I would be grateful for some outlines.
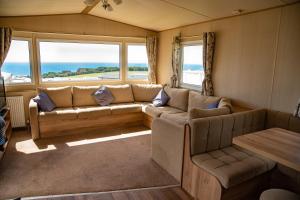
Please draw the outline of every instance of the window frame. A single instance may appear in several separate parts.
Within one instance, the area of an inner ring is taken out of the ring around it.
[[[36,43],[37,63],[38,76],[39,82],[38,80],[39,85],[49,85],[54,84],[52,85],[62,84],[66,85],[71,83],[102,83],[104,82],[119,83],[123,81],[122,72],[123,74],[123,65],[122,52],[123,46],[122,42],[118,41],[113,41],[91,40],[71,39],[64,39],[44,38],[36,38]],[[104,44],[119,45],[119,79],[113,80],[108,79],[100,80],[80,80],[60,81],[52,81],[46,82],[48,81],[43,81],[41,69],[40,45],[40,44],[40,42],[51,42],[55,43],[55,42],[66,43],[70,43],[91,44]]]
[[[194,90],[201,91],[202,89],[202,82],[201,85],[197,85],[185,83],[183,81],[183,74],[184,56],[184,47],[187,46],[196,46],[201,45],[203,50],[203,40],[191,40],[193,41],[189,41],[181,42],[181,61],[179,75],[180,73],[180,87]],[[203,67],[203,62],[202,65]]]
[[[33,63],[34,63],[33,52],[33,39],[29,37],[25,37],[13,36],[12,38],[12,42],[13,40],[26,41],[28,42],[29,62],[30,72],[31,82],[9,83],[5,83],[5,86],[11,87],[26,86],[31,86],[35,85],[35,80]]]
[[[128,76],[128,70],[129,72],[128,63],[128,46],[130,45],[141,46],[145,46],[146,48],[146,42],[126,42],[125,45],[125,74],[124,72],[125,76],[125,81],[128,82],[147,82],[148,84],[149,80],[148,75],[146,79],[129,79]],[[147,74],[149,74],[149,64],[147,59],[147,61],[148,69]],[[145,53],[147,54],[147,52]],[[147,56],[149,55],[145,55]],[[148,57],[147,58],[148,60]]]

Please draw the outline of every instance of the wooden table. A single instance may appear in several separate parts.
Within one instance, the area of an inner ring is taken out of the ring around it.
[[[281,164],[296,170],[300,172],[300,133],[297,133],[283,129],[279,128],[273,128],[269,129],[244,135],[233,138],[233,143],[239,146],[258,154],[275,161]]]

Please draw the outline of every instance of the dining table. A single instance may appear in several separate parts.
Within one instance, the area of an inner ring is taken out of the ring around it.
[[[260,155],[270,159],[276,162],[300,172],[300,133],[295,132],[288,130],[280,128],[272,128],[263,130],[243,135],[239,136],[233,138],[233,144],[237,145],[243,148]]]

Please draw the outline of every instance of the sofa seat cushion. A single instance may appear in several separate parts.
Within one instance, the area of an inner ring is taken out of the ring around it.
[[[144,110],[146,110],[143,112],[151,116],[152,117],[158,117],[163,113],[181,113],[185,112],[181,110],[170,106],[156,107],[151,104],[147,106],[146,106]]]
[[[152,102],[153,100],[162,88],[162,86],[161,85],[151,84],[133,84],[132,87],[132,89],[135,101],[140,102]]]
[[[297,194],[287,190],[279,189],[271,189],[264,191],[261,195],[259,200],[298,200],[300,199],[300,195]]]
[[[71,108],[57,108],[49,112],[39,112],[39,121],[55,121],[66,120],[70,120],[77,119],[77,113],[75,109]]]
[[[78,118],[81,119],[93,119],[99,117],[110,115],[111,115],[111,108],[108,106],[86,106],[82,107],[75,107],[75,109],[78,114]]]
[[[267,159],[234,145],[222,149],[213,151],[206,153],[196,155],[192,157],[192,161],[198,166],[204,169],[213,175],[219,180],[223,187],[228,188],[246,181],[251,179],[266,172],[270,170],[275,166],[275,162]]]
[[[182,125],[186,124],[188,121],[188,112],[185,112],[181,113],[162,113],[160,116],[160,118],[165,119],[177,124]]]
[[[109,106],[111,110],[112,114],[120,114],[133,113],[142,112],[142,105],[138,104],[130,103],[124,103],[122,104],[113,104]]]

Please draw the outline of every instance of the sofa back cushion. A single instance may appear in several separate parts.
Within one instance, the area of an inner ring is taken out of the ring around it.
[[[98,105],[93,95],[93,93],[100,87],[98,86],[74,86],[73,89],[73,105],[74,107],[87,106],[96,106]]]
[[[71,87],[57,87],[53,88],[38,88],[38,93],[45,92],[51,99],[58,109],[59,108],[72,107],[72,94]]]
[[[162,86],[161,85],[151,84],[133,84],[132,87],[133,94],[134,96],[134,100],[137,102],[152,102],[153,100],[162,88]]]
[[[129,103],[134,102],[134,99],[131,87],[129,84],[125,84],[123,85],[106,85],[106,86],[110,91],[112,94],[114,98],[114,101],[111,103]]]
[[[209,108],[209,105],[219,102],[221,98],[220,97],[208,96],[201,95],[199,92],[191,91],[189,92],[188,109],[189,111],[194,108],[207,109]]]
[[[300,118],[295,117],[291,114],[278,111],[270,110],[268,110],[267,114],[266,129],[276,127],[285,129],[300,133]]]
[[[176,88],[164,87],[165,91],[169,97],[170,98],[167,104],[168,105],[172,107],[174,107],[184,111],[187,111],[188,105],[188,101],[189,91],[188,89]]]
[[[232,138],[234,137],[252,132],[263,130],[266,118],[266,109],[257,109],[259,110],[254,110],[226,115],[194,119],[190,120],[191,134],[191,152],[192,156],[198,154],[207,152],[230,146],[232,145]]]

